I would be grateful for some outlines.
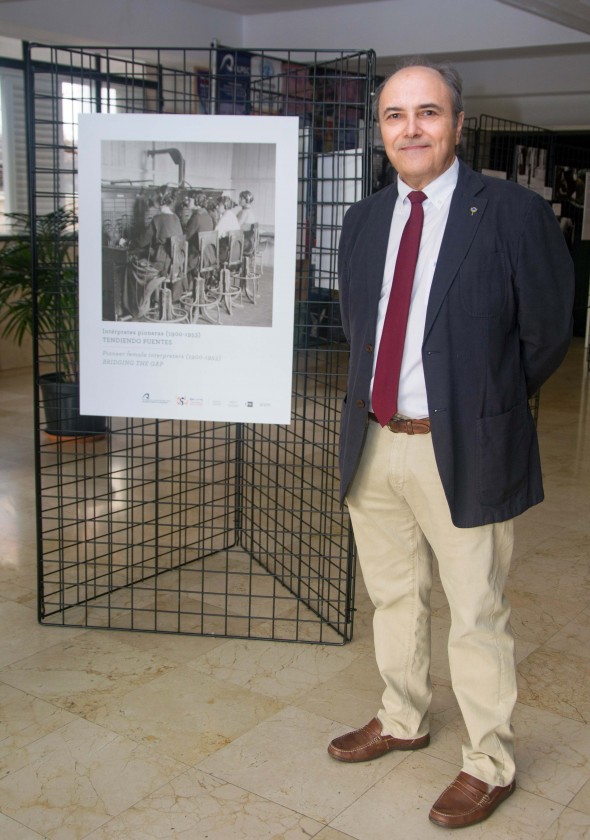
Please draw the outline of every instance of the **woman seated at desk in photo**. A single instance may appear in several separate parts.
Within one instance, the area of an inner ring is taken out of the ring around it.
[[[216,229],[220,234],[240,229],[240,224],[233,208],[235,206],[232,200],[229,196],[221,196],[217,202],[217,207],[219,218]]]
[[[170,241],[172,236],[184,236],[180,220],[171,208],[173,197],[171,193],[166,193],[161,200],[159,211],[152,219],[138,239],[138,247],[144,247],[150,244],[150,263],[156,266],[162,273],[166,273],[170,267],[171,257],[171,246]]]
[[[254,196],[251,191],[245,190],[239,193],[239,201],[240,209],[237,213],[237,217],[240,227],[244,230],[249,230],[258,220],[255,212],[252,207]]]

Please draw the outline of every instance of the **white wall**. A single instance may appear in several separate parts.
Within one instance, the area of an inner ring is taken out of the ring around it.
[[[6,35],[47,43],[143,46],[175,46],[208,48],[214,39],[231,46],[274,50],[323,49],[342,50],[376,50],[378,72],[387,72],[396,57],[419,53],[450,58],[464,76],[466,108],[471,117],[483,113],[549,128],[590,128],[590,36],[493,0],[378,0],[364,4],[243,16],[181,0],[32,0],[0,3],[0,55],[18,56],[18,47]]]
[[[491,0],[385,0],[367,4],[245,17],[243,42],[247,47],[337,49],[352,48],[376,50],[379,73],[388,73],[397,57],[421,54],[447,58],[456,65],[463,78],[467,115],[476,117],[483,113],[549,128],[590,127],[590,36]]]
[[[590,45],[590,37],[492,0],[384,0],[372,3],[249,16],[244,18],[244,45],[288,48],[339,49],[347,48],[374,49],[378,56],[388,56],[439,53],[461,53],[466,51],[491,50],[553,44],[568,44],[584,41]]]
[[[525,54],[519,57],[508,56],[481,60],[456,61],[455,65],[464,80],[466,112],[472,116],[487,114],[537,126],[555,129],[590,129],[590,50],[586,47],[549,54]]]
[[[208,7],[202,7],[186,0],[21,0],[21,2],[0,2],[0,29],[5,36],[44,43],[143,46],[208,47],[213,39],[223,40],[227,43],[239,45],[242,39],[242,16]]]

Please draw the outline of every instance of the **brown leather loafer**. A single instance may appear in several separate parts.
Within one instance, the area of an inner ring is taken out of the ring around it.
[[[328,753],[335,759],[346,762],[358,762],[367,761],[378,757],[392,750],[415,750],[427,747],[431,738],[428,734],[419,738],[407,740],[381,734],[382,728],[380,721],[374,717],[366,726],[338,737],[331,742],[328,747]]]
[[[432,822],[445,828],[458,828],[472,825],[488,818],[502,802],[512,794],[515,789],[514,779],[509,786],[492,786],[462,771],[440,796],[431,809],[429,817]]]

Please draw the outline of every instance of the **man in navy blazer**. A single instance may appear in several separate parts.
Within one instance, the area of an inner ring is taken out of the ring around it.
[[[394,73],[377,89],[375,107],[386,152],[398,175],[397,182],[352,206],[345,216],[340,239],[339,278],[343,329],[350,344],[349,374],[342,414],[340,461],[343,500],[348,504],[364,579],[375,609],[374,636],[377,663],[386,686],[380,711],[368,725],[335,739],[327,749],[333,758],[350,762],[373,759],[390,750],[411,750],[429,746],[431,557],[435,555],[451,613],[449,657],[453,687],[468,731],[461,772],[431,808],[430,821],[445,827],[460,827],[484,820],[515,790],[515,772],[511,715],[517,695],[510,609],[503,592],[513,548],[513,518],[544,498],[538,444],[528,401],[563,360],[571,337],[574,269],[552,208],[538,195],[514,183],[478,175],[456,159],[463,119],[460,77],[452,68],[417,59]],[[411,192],[420,190],[424,219],[403,352],[395,416],[379,422],[372,412],[373,382],[400,240],[410,212]]]

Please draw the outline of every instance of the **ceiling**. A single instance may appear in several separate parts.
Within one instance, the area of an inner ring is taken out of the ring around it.
[[[518,8],[523,11],[540,16],[559,24],[590,34],[590,0],[499,0],[499,2]],[[374,0],[189,0],[195,3],[244,15],[290,11],[336,6],[360,4],[374,2]]]
[[[357,5],[365,3],[374,2],[374,0],[188,0],[195,4],[232,12],[242,15],[251,15],[265,13],[305,10],[332,6]],[[27,0],[0,0],[1,3],[27,2]]]
[[[553,22],[590,34],[590,0],[499,0],[503,3],[547,19]]]
[[[352,5],[373,2],[375,0],[189,0],[193,2],[205,6],[221,9],[243,15],[304,10],[333,6]]]
[[[187,0],[198,5],[219,9],[241,15],[252,15],[305,10],[348,5],[360,5],[373,2],[376,0]],[[497,0],[497,2],[512,6],[528,13],[536,15],[575,30],[590,34],[590,0]],[[25,2],[28,0],[0,0],[0,4],[5,3]]]

